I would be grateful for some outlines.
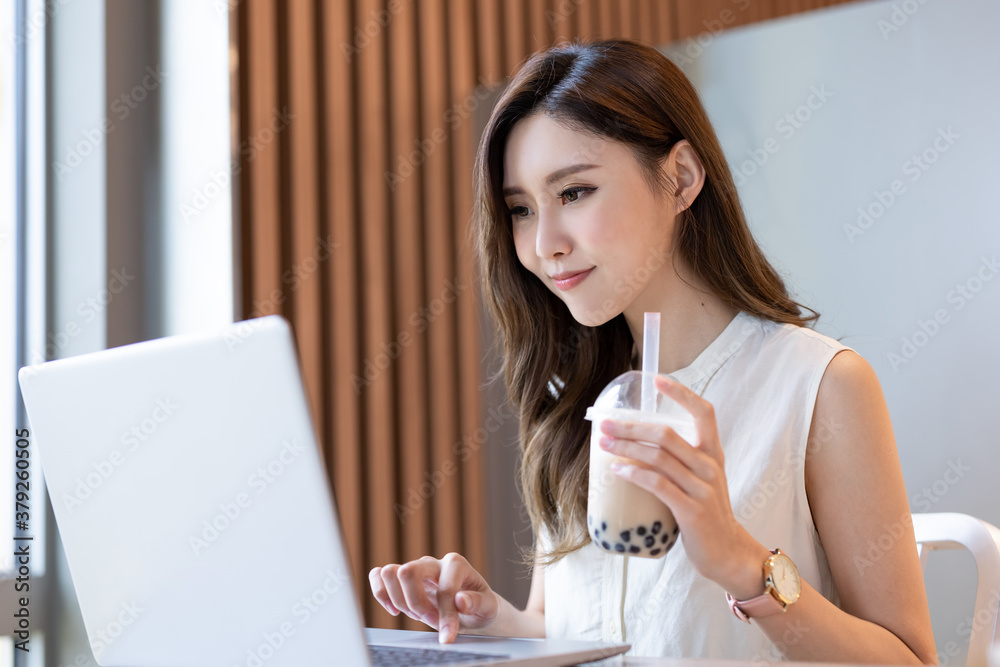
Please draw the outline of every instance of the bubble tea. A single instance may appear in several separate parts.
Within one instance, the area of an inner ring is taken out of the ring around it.
[[[592,407],[588,408],[585,418],[592,422],[588,504],[588,530],[595,544],[609,553],[655,558],[664,556],[678,539],[679,530],[671,510],[654,495],[615,474],[610,467],[613,462],[628,460],[603,450],[599,443],[602,436],[600,422],[608,418],[670,425],[688,443],[696,443],[696,432],[693,417],[676,402],[657,391],[653,385],[658,357],[659,319],[647,313],[644,335],[644,371],[629,371],[616,378],[604,388]]]

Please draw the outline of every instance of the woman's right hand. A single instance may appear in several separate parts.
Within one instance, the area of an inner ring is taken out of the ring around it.
[[[375,599],[393,616],[403,613],[438,630],[440,643],[452,643],[460,631],[483,630],[495,623],[499,615],[501,599],[465,558],[456,553],[449,553],[442,560],[427,556],[402,564],[391,564],[371,569],[369,579]]]

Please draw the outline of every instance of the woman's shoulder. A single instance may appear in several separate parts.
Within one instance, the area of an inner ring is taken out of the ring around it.
[[[801,326],[789,323],[781,323],[747,314],[750,321],[758,327],[760,343],[763,347],[772,348],[776,351],[788,353],[806,353],[810,352],[824,356],[851,349],[840,341],[828,335],[807,326]]]
[[[822,376],[830,362],[840,353],[851,348],[834,338],[812,328],[786,323],[781,323],[755,316],[746,314],[745,325],[752,330],[747,337],[732,369],[738,375],[752,374],[756,377],[771,377],[782,386],[795,386],[801,382],[807,385],[815,384],[817,378]]]

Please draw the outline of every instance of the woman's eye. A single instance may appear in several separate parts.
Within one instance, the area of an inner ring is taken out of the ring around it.
[[[559,193],[559,198],[565,203],[572,203],[579,200],[581,195],[596,190],[596,187],[571,187]]]
[[[508,209],[508,212],[511,217],[514,218],[526,217],[530,213],[527,207],[523,206],[515,206]]]

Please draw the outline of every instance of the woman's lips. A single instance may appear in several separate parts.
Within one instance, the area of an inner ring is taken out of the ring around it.
[[[586,278],[592,272],[593,268],[576,273],[568,272],[554,275],[552,278],[557,288],[563,291],[568,290],[576,286]]]

